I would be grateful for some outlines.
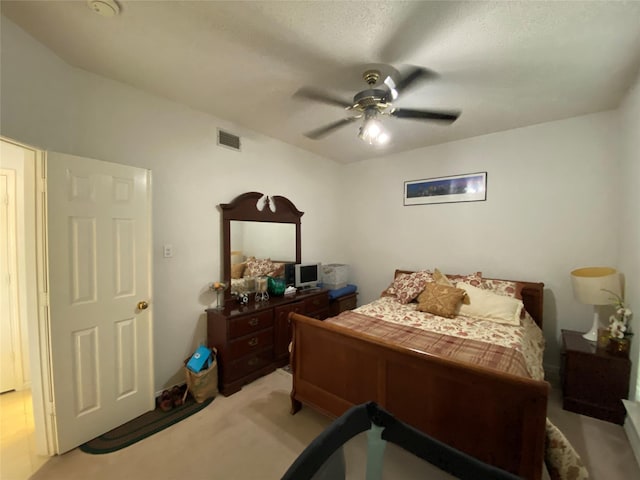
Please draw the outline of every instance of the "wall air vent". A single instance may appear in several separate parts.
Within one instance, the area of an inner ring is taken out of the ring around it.
[[[224,146],[235,150],[240,151],[240,137],[224,131],[219,129],[218,130],[218,142],[217,140],[218,145]]]

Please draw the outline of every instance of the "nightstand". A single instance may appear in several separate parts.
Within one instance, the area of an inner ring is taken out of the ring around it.
[[[625,410],[621,400],[628,398],[629,382],[631,363],[629,359],[616,356],[610,354],[595,344],[584,339],[581,332],[562,330],[562,343],[561,375],[563,398],[563,409],[619,424],[624,424]]]
[[[329,303],[329,315],[332,317],[337,315],[344,311],[351,310],[357,307],[357,293],[355,292],[333,299],[331,299]]]

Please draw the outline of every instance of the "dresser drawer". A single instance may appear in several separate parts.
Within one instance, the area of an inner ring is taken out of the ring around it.
[[[229,325],[229,338],[232,339],[244,336],[260,330],[264,329],[273,325],[273,309],[255,313],[230,320]]]
[[[273,328],[269,328],[234,340],[229,343],[229,356],[228,360],[234,360],[251,353],[273,345]]]
[[[237,360],[229,362],[225,367],[225,382],[231,382],[269,365],[273,362],[273,352],[272,348],[263,348]]]
[[[319,310],[326,308],[329,304],[329,299],[328,294],[324,293],[324,294],[314,296],[310,298],[304,300],[304,310],[306,314]]]

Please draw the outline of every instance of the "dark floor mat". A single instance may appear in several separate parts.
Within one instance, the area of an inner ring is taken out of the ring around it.
[[[87,442],[79,447],[83,452],[94,454],[103,454],[113,452],[131,445],[168,427],[184,419],[208,406],[213,401],[213,397],[197,404],[194,399],[189,395],[184,405],[179,406],[165,412],[157,408],[138,417],[118,427]]]

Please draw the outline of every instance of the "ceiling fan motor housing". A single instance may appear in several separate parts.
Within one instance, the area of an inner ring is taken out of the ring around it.
[[[368,89],[360,92],[355,95],[353,100],[354,102],[353,109],[360,111],[363,111],[371,107],[376,107],[381,110],[387,108],[389,105],[386,100],[388,93],[386,90],[378,89]]]

